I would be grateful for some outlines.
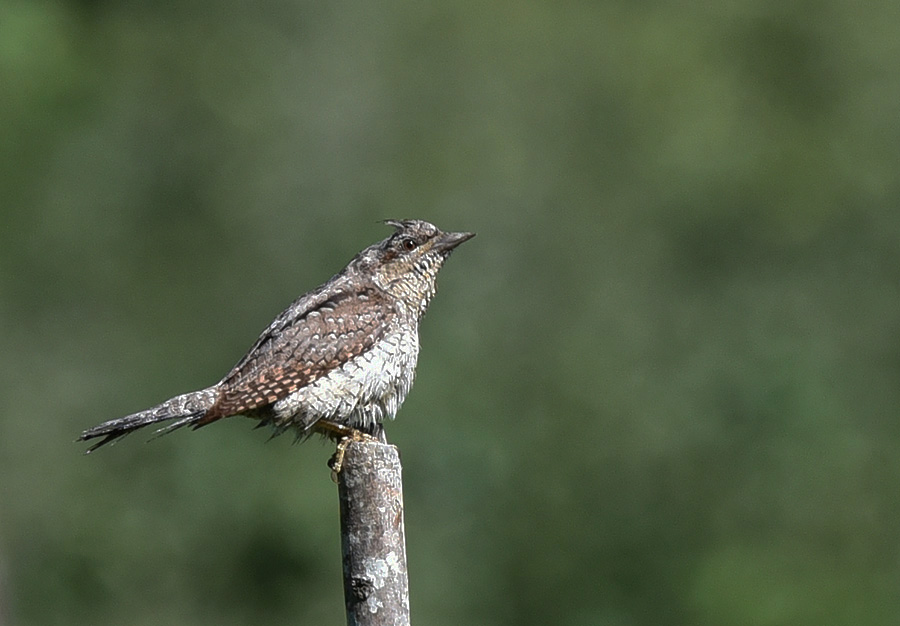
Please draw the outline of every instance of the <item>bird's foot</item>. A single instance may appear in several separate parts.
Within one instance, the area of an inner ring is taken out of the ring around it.
[[[340,432],[341,435],[338,441],[336,451],[329,461],[328,464],[331,470],[332,480],[337,484],[339,475],[343,466],[344,457],[347,449],[351,443],[358,442],[377,442],[380,440],[371,435],[359,430],[337,425],[333,425],[339,427],[331,431],[336,433]]]

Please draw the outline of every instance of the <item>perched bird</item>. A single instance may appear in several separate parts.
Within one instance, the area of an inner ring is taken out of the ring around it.
[[[419,349],[418,324],[435,292],[437,273],[455,248],[475,235],[467,232],[445,232],[422,220],[385,220],[396,229],[390,237],[359,252],[342,271],[321,286],[297,299],[267,327],[250,350],[221,381],[210,387],[171,398],[155,407],[103,423],[81,433],[80,442],[102,437],[88,452],[150,424],[172,422],[157,431],[163,433],[185,426],[197,428],[226,417],[242,415],[274,428],[275,435],[293,428],[300,439],[316,432],[340,439],[360,432],[384,440],[382,422],[394,417],[412,386]]]

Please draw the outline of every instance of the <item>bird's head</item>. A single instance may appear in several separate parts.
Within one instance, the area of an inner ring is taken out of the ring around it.
[[[468,232],[444,232],[428,222],[420,220],[385,220],[385,224],[395,227],[395,232],[385,240],[366,249],[358,257],[363,271],[370,272],[378,286],[418,310],[419,315],[423,314],[434,292],[437,273],[455,248],[476,235]]]

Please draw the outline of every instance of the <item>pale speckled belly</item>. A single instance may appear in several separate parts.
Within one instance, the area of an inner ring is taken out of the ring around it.
[[[367,431],[388,418],[393,418],[412,386],[419,348],[417,328],[411,331],[396,329],[391,331],[371,349],[272,405],[274,426],[279,429],[293,426],[304,432],[320,418]]]

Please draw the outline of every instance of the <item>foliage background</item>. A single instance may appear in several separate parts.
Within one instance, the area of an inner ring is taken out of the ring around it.
[[[479,234],[449,262],[423,329],[418,383],[389,434],[404,456],[413,620],[420,625],[896,625],[900,616],[900,306],[900,115],[900,5],[893,1],[755,2],[345,2],[207,0],[195,3],[5,0],[0,3],[0,574],[0,621],[4,624],[343,624],[336,496],[325,465],[328,446],[267,439],[242,419],[144,444],[140,434],[88,458],[72,441],[81,429],[218,380],[283,306],[342,267],[357,250],[387,235],[376,219],[411,216]]]

